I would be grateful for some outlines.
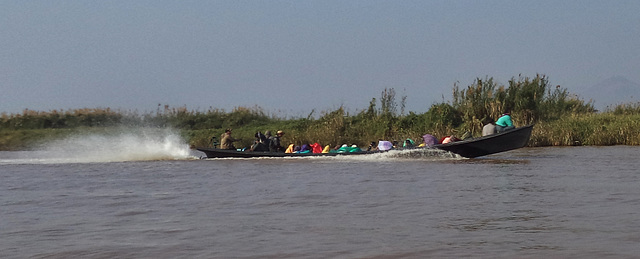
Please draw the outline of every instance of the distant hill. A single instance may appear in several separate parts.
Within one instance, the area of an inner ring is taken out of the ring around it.
[[[619,104],[626,103],[635,103],[640,102],[640,84],[631,81],[621,76],[615,76],[604,80],[589,88],[583,92],[583,97],[585,101],[594,100],[594,105],[596,109],[603,111],[608,107],[613,107]]]

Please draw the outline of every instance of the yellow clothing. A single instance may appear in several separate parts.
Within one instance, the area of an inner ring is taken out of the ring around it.
[[[293,153],[294,151],[294,144],[290,144],[286,150],[285,153]]]
[[[323,150],[322,153],[329,153],[331,148],[330,147],[329,145],[326,145]]]

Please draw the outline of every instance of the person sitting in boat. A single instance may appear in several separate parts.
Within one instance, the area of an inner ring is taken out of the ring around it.
[[[496,129],[497,133],[503,132],[514,129],[515,127],[512,122],[510,114],[510,112],[506,111],[496,122]]]
[[[375,142],[371,142],[366,151],[373,151],[377,150],[377,146]]]
[[[312,153],[311,148],[309,144],[303,144],[300,148],[297,153]]]
[[[320,144],[316,142],[316,143],[310,145],[312,153],[322,153],[323,149],[322,145],[320,145]]]
[[[285,149],[285,153],[294,153],[294,144],[290,144],[286,150]]]
[[[271,134],[271,131],[267,130],[264,135],[265,137],[265,138],[264,142],[268,148],[269,147],[271,146],[271,141],[273,137]]]
[[[269,151],[268,140],[266,136],[260,132],[257,132],[255,135],[255,139],[254,143],[251,148],[251,151]]]
[[[389,141],[379,140],[377,148],[378,150],[383,151],[389,150],[393,148],[393,144]]]
[[[483,126],[482,135],[483,136],[491,135],[496,133],[496,126],[494,123],[493,119],[489,118],[486,118],[485,121],[485,125]]]
[[[408,138],[404,141],[403,146],[403,148],[413,148],[415,146],[415,142],[412,139]]]
[[[442,139],[441,143],[443,144],[452,143],[450,142],[460,141],[460,139],[453,135],[449,136],[447,136]]]
[[[284,134],[285,133],[281,130],[278,130],[275,136],[271,136],[269,139],[269,151],[274,152],[284,152],[285,150],[285,148],[281,146],[281,138]]]
[[[233,142],[236,142],[242,140],[240,139],[236,139],[231,136],[231,129],[226,129],[224,134],[222,134],[221,139],[220,149],[228,149],[235,150],[236,148],[233,144]]]
[[[214,135],[211,139],[212,147],[215,148],[217,148],[215,147],[219,145],[219,144],[216,137]]]
[[[343,144],[337,151],[337,153],[346,153],[359,152],[363,151],[355,144],[351,145],[353,146],[348,146],[347,144]]]
[[[439,144],[439,143],[435,136],[434,136],[430,134],[426,134],[422,136],[423,140],[423,143],[419,146],[422,147],[429,147],[434,145]]]

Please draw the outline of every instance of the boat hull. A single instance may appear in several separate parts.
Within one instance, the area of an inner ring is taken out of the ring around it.
[[[533,129],[533,125],[529,125],[504,132],[472,139],[443,144],[434,145],[433,147],[451,152],[467,158],[474,158],[498,153],[525,147],[528,143]]]
[[[366,151],[346,153],[293,153],[271,152],[260,152],[244,151],[230,150],[211,148],[196,148],[198,150],[205,153],[208,158],[247,158],[270,157],[305,157],[332,156],[355,155],[362,155],[366,154],[379,153],[378,151]]]

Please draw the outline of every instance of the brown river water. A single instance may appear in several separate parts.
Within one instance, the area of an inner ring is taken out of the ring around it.
[[[401,152],[353,157],[269,159],[197,159],[201,154],[183,146],[163,144],[140,150],[104,149],[97,153],[69,148],[0,153],[0,258],[640,258],[640,147],[619,146],[603,147],[527,148],[476,159],[464,159],[439,151]]]

